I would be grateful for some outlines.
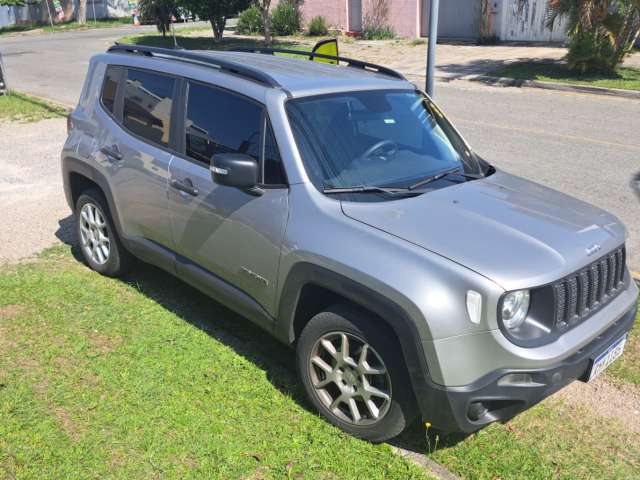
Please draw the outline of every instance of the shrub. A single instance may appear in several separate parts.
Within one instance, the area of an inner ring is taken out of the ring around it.
[[[326,18],[322,16],[316,16],[311,19],[308,25],[308,36],[324,36],[328,34],[328,30]]]
[[[391,39],[395,38],[395,33],[391,27],[387,26],[364,26],[362,33],[362,38],[366,40],[384,40]]]
[[[263,30],[263,25],[261,13],[256,5],[252,5],[248,8],[240,13],[237,24],[236,31],[241,34],[250,35],[260,34]]]
[[[580,73],[597,73],[612,74],[616,66],[620,61],[615,54],[613,46],[607,39],[599,38],[598,34],[594,32],[581,32],[571,38],[566,59],[570,69]]]
[[[283,1],[278,4],[271,14],[271,27],[274,35],[283,36],[292,35],[299,32],[301,21],[300,14],[297,7],[292,3],[288,1]]]
[[[566,19],[566,28],[567,34],[570,38],[567,60],[570,69],[582,73],[604,73],[613,74],[616,68],[632,50],[634,43],[640,33],[640,0],[549,0],[547,22],[548,28],[553,28],[555,21],[561,18]]]
[[[490,35],[483,35],[479,36],[476,42],[477,45],[495,45],[499,43],[500,41],[498,36],[494,34]]]
[[[382,40],[395,38],[395,33],[391,27],[387,24],[390,8],[389,4],[390,0],[369,0],[363,20],[363,25],[362,38],[366,40]]]

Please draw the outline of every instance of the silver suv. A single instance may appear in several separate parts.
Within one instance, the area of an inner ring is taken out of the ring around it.
[[[338,57],[322,58],[337,65],[273,55],[274,50],[201,52],[118,45],[92,59],[79,103],[69,119],[69,135],[61,156],[67,200],[74,212],[81,253],[91,268],[110,277],[124,273],[134,257],[163,268],[263,327],[267,332],[296,349],[299,378],[313,406],[332,423],[358,437],[380,442],[398,434],[419,415],[439,430],[471,432],[491,422],[507,420],[576,379],[589,381],[620,355],[636,314],[638,290],[625,265],[625,228],[614,216],[566,195],[496,169],[476,155],[433,102],[398,73],[383,67]]]

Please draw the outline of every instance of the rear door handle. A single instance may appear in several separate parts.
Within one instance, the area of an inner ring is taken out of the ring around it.
[[[117,146],[118,145],[113,145],[109,147],[103,147],[99,150],[108,157],[106,158],[113,160],[118,161],[122,160],[123,156],[120,152]]]
[[[182,192],[184,192],[192,196],[196,196],[199,194],[199,190],[194,186],[191,180],[187,178],[182,182],[176,179],[172,179],[170,183],[171,187]]]

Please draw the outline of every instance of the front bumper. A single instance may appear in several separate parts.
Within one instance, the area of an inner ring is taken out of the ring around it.
[[[608,347],[631,329],[637,313],[637,303],[607,329],[570,357],[552,366],[541,369],[502,369],[494,371],[471,384],[458,387],[446,387],[430,383],[423,395],[419,395],[418,402],[425,421],[431,422],[433,427],[445,432],[461,431],[467,433],[473,432],[494,421],[504,421],[525,410],[577,379],[586,380],[593,360]]]

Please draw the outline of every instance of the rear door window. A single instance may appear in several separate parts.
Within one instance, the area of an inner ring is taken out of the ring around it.
[[[124,86],[123,126],[134,134],[146,140],[164,147],[170,146],[171,115],[175,80],[170,77],[154,73],[132,69],[128,69]]]

